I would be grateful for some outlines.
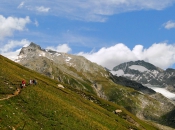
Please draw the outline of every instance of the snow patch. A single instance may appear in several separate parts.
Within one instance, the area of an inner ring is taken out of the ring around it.
[[[62,54],[58,53],[55,53],[55,56],[60,56]]]
[[[148,69],[142,66],[138,65],[133,65],[129,67],[130,69],[137,70],[141,72],[150,71]]]
[[[45,53],[43,52],[42,52],[38,55],[41,56],[45,57]]]
[[[166,97],[170,99],[175,100],[175,94],[173,93],[172,93],[164,88],[161,88],[157,86],[154,86],[150,84],[148,84],[144,85],[150,88],[159,93],[160,93]]]
[[[69,57],[66,57],[68,58],[64,61],[68,62],[73,58]]]
[[[124,74],[124,77],[130,77],[132,78],[136,75],[128,74]]]
[[[170,92],[164,88],[152,88],[153,90],[160,93],[166,97],[170,99],[175,99],[175,94]]]
[[[154,76],[157,77],[159,73],[157,70],[152,70],[154,71],[151,71]]]

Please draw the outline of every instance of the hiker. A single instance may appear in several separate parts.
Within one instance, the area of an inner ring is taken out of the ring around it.
[[[33,84],[36,85],[37,84],[37,80],[33,79]]]
[[[31,86],[33,84],[33,80],[31,78],[29,82],[30,84]]]
[[[23,78],[22,83],[22,88],[24,88],[26,84],[26,82]]]

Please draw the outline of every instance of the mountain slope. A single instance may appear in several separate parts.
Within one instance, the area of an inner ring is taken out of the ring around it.
[[[81,129],[85,130],[94,129],[106,130],[110,129],[121,130],[138,129],[136,130],[143,129],[154,130],[158,129],[149,123],[140,120],[128,112],[124,109],[114,104],[101,99],[89,93],[83,92],[76,89],[66,84],[61,84],[66,88],[59,88],[58,86],[59,82],[46,77],[26,68],[19,65],[5,58],[0,55],[0,79],[0,100],[0,109],[0,129],[12,129],[12,128],[21,130],[24,129],[30,129],[35,130],[42,129],[46,130],[61,129],[69,130],[70,129]],[[24,79],[27,81],[26,88],[21,89],[20,93],[8,99],[4,98],[12,94],[20,85],[22,79]],[[32,78],[33,79],[37,79],[38,83],[37,85],[28,85],[28,81]],[[117,115],[113,113],[114,109],[121,109],[122,113]]]
[[[159,94],[154,92],[155,91],[149,93],[149,89],[145,94],[137,91],[131,88],[125,87],[128,85],[124,84],[115,83],[113,75],[108,71],[101,66],[91,62],[81,56],[77,56],[43,49],[37,45],[32,42],[28,47],[22,48],[19,56],[18,63],[29,68],[47,76],[55,80],[65,84],[69,84],[72,88],[75,88],[84,92],[88,92],[92,94],[120,105],[139,117],[139,118],[144,119],[152,120],[158,122],[160,122],[167,119],[161,118],[166,114],[174,110],[174,104],[168,99]],[[115,81],[120,80],[116,76]]]

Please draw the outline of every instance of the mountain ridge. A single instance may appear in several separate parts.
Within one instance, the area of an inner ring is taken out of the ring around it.
[[[149,85],[149,84],[154,86],[158,86],[161,88],[165,88],[170,91],[173,92],[175,92],[175,70],[171,68],[169,68],[165,70],[159,68],[155,66],[154,65],[144,61],[133,61],[129,62],[126,62],[119,65],[113,68],[113,69],[111,72],[115,75],[121,76],[137,82],[142,84],[143,85]]]

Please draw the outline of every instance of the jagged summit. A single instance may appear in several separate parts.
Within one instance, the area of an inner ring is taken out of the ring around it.
[[[31,42],[29,46],[29,47],[41,50],[41,47],[38,45],[32,42]]]
[[[23,55],[27,55],[28,53],[32,54],[30,53],[34,53],[38,51],[43,51],[40,46],[32,42],[31,42],[29,46],[27,47],[23,47],[20,52],[19,54],[19,58],[23,57]]]
[[[139,60],[137,61],[132,61],[123,63],[113,68],[113,71],[118,71],[116,70],[122,69],[124,71],[129,71],[128,68],[133,69],[131,70],[144,71],[149,71],[147,70],[152,71],[161,71],[159,72],[163,71],[163,70],[159,68],[148,62],[146,62],[143,60]]]

